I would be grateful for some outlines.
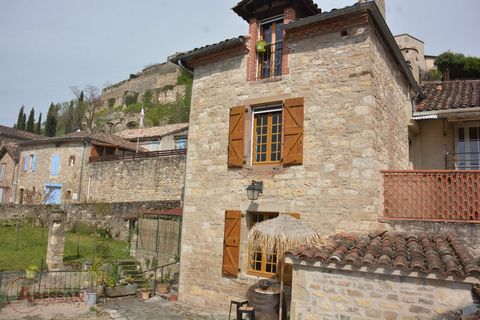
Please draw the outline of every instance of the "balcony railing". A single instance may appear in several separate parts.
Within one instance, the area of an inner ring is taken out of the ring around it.
[[[445,166],[445,170],[480,170],[480,152],[469,152],[467,153],[446,153],[444,156]]]
[[[282,76],[282,69],[283,47],[283,43],[284,42],[280,41],[266,45],[266,52],[259,54],[259,78],[261,79],[268,78],[276,76]]]
[[[384,185],[384,220],[413,220],[453,222],[480,223],[480,171],[383,171]]]
[[[133,153],[135,152],[127,153],[122,153],[111,155],[107,155],[95,157],[90,157],[88,162],[100,162],[111,161],[132,160],[136,160],[152,158],[180,155],[185,155],[187,150],[185,149],[176,149],[172,150],[157,151],[147,152],[143,152]]]

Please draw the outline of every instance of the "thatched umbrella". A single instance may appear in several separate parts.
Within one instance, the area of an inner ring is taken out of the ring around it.
[[[321,237],[317,231],[304,221],[295,218],[287,214],[282,214],[275,218],[263,221],[254,225],[249,232],[248,238],[249,246],[255,250],[265,248],[267,252],[272,252],[276,251],[277,257],[277,265],[281,261],[280,286],[280,303],[279,320],[282,316],[283,284],[284,262],[284,255],[287,251],[292,250],[301,245],[317,245],[322,243]]]

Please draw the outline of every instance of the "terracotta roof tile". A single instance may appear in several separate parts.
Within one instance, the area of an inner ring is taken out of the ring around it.
[[[456,275],[465,277],[475,273],[480,274],[480,265],[458,238],[453,234],[414,234],[390,232],[383,231],[365,236],[340,234],[330,237],[326,245],[318,248],[302,246],[289,253],[300,260],[318,261],[325,263],[334,263],[339,266],[348,265],[359,267],[365,266],[373,268],[385,267],[391,269],[398,269],[406,271],[415,271],[427,273],[438,272],[445,275]]]
[[[140,138],[162,137],[176,132],[181,131],[188,129],[189,123],[180,123],[178,124],[174,124],[141,129],[134,129],[126,130],[116,133],[115,135],[128,140]]]
[[[6,136],[20,140],[35,140],[44,138],[43,136],[39,135],[26,131],[8,127],[0,125],[0,136],[2,135]]]
[[[477,107],[480,107],[480,80],[456,80],[454,81],[440,81],[422,82],[421,85],[425,98],[417,102],[416,112],[458,109],[465,109]]]

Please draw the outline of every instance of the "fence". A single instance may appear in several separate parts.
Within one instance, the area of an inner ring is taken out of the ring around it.
[[[123,152],[119,154],[106,155],[95,157],[90,157],[88,162],[103,162],[107,161],[130,160],[135,160],[153,158],[169,156],[181,155],[185,155],[187,151],[186,149],[176,149],[172,150],[155,151],[149,152],[136,152],[138,153],[130,152],[127,153]]]
[[[169,263],[174,256],[179,254],[180,238],[181,220],[177,218],[164,218],[152,219],[142,218],[138,220],[137,230],[136,249],[145,251],[156,257],[158,264]]]
[[[383,171],[384,183],[384,220],[418,220],[450,222],[480,223],[480,171],[448,171]]]
[[[88,284],[88,272],[82,271],[40,271],[31,279],[26,277],[24,272],[0,272],[0,302],[5,301],[27,300],[31,301],[33,300],[80,297],[81,288]]]

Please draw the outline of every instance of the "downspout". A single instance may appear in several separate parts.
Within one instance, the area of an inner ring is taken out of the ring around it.
[[[86,147],[89,141],[87,140],[89,139],[84,139],[83,142],[84,147],[83,149],[82,156],[81,167],[79,183],[77,199],[78,202],[80,202],[82,189],[82,184],[84,167],[85,157]]]
[[[17,175],[15,181],[14,200],[13,202],[15,205],[17,196],[18,189],[19,171],[20,168],[19,163],[20,155],[19,158],[15,163],[15,165],[17,169]],[[15,169],[13,174],[14,176],[15,174]],[[14,179],[14,177],[12,177],[12,182]]]
[[[183,63],[182,60],[178,60],[178,62],[177,60],[178,64],[181,68],[182,69],[188,73],[193,77],[194,74],[193,71],[189,70]]]

